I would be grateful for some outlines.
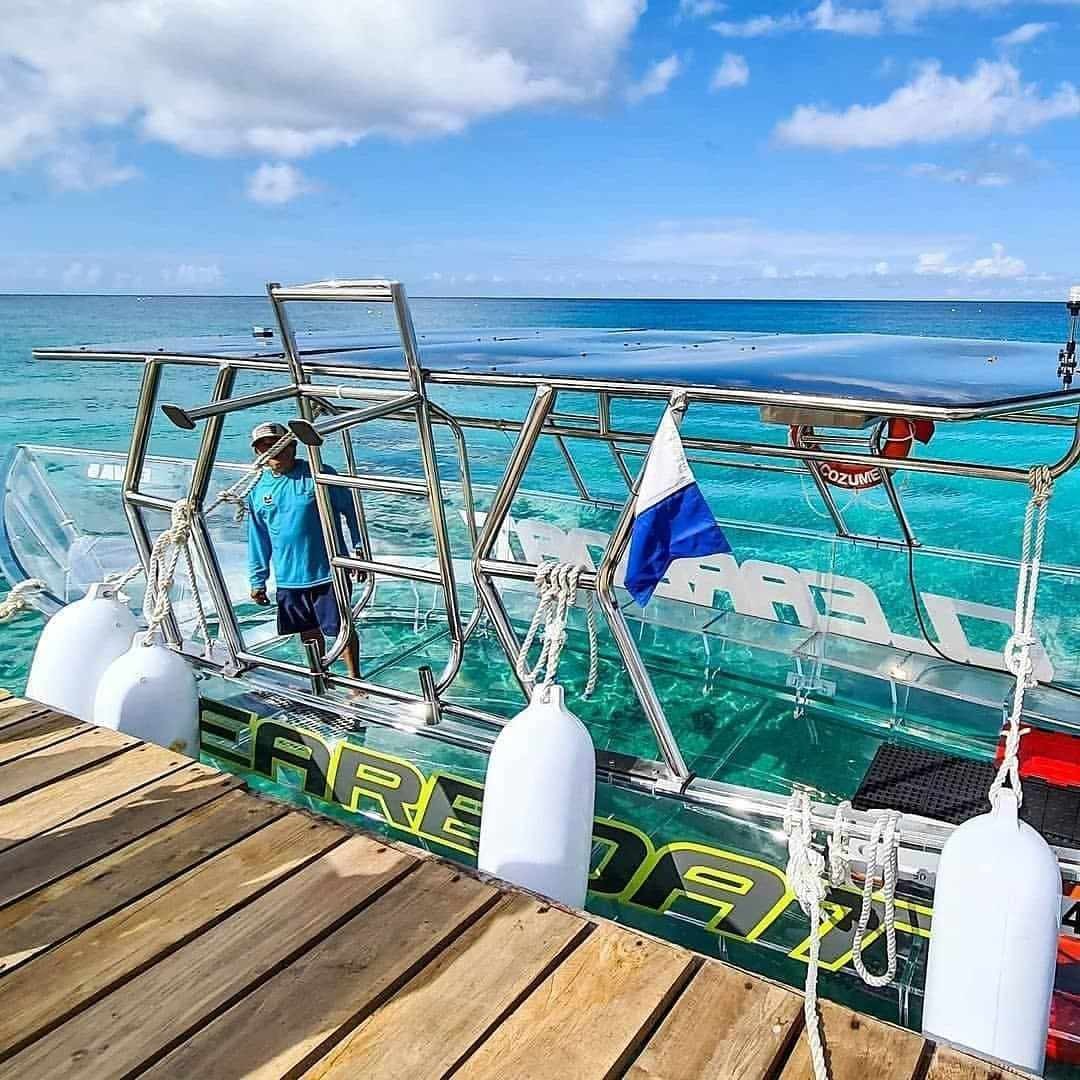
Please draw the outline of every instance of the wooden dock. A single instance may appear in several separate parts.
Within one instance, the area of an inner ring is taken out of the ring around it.
[[[14,698],[0,701],[0,1076],[7,1078],[283,1078],[511,1078],[671,1080],[811,1077],[798,993],[648,936],[547,903],[434,857],[246,793],[240,781],[180,756]],[[823,1002],[824,1026],[834,1080],[992,1080],[1004,1072],[884,1023]]]

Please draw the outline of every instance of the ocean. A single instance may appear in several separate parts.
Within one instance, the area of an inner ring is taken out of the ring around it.
[[[0,295],[0,440],[6,448],[22,442],[122,451],[127,447],[139,374],[133,367],[39,363],[30,356],[32,347],[124,341],[152,342],[180,336],[246,333],[253,324],[273,324],[269,305],[264,297],[66,296]],[[418,331],[463,327],[579,326],[801,332],[871,332],[1054,341],[1064,338],[1064,305],[1044,303],[819,301],[732,301],[493,299],[419,299],[412,301]],[[40,623],[36,616],[25,616],[2,628],[4,645],[0,652],[0,685],[21,691]],[[190,453],[190,445],[166,429],[154,447],[156,453]],[[363,327],[378,328],[384,312],[360,312]]]

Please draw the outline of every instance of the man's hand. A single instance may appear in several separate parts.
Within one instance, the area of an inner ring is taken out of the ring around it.
[[[265,586],[252,589],[250,595],[252,600],[259,606],[268,606],[270,602],[267,593]]]

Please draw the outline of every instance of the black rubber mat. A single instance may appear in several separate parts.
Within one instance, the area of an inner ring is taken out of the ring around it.
[[[852,801],[854,808],[862,810],[890,808],[950,823],[957,824],[988,810],[987,794],[996,773],[995,763],[974,761],[936,751],[887,743],[879,748]],[[1021,817],[1039,831],[1050,843],[1070,847],[1080,847],[1080,787],[1063,787],[1050,784],[1043,779],[1024,779]]]

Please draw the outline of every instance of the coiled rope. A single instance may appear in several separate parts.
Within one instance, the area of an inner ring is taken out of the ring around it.
[[[795,789],[785,810],[784,827],[789,853],[786,874],[790,888],[810,922],[810,944],[804,996],[804,1017],[815,1080],[829,1080],[818,1007],[818,982],[822,912],[821,907],[828,893],[823,877],[827,869],[829,884],[833,886],[850,885],[850,840],[846,816],[852,805],[846,800],[837,806],[828,845],[828,860],[814,848],[810,798],[804,790]],[[865,858],[866,866],[860,911],[852,945],[853,966],[866,985],[878,988],[888,985],[895,977],[897,966],[895,919],[895,901],[900,840],[900,813],[889,809],[875,817]],[[866,968],[863,955],[864,942],[873,906],[873,897],[879,873],[882,878],[883,925],[886,938],[887,966],[884,972],[875,975]]]
[[[996,807],[999,795],[1007,779],[1019,806],[1022,802],[1022,788],[1019,770],[1019,744],[1024,731],[1020,727],[1026,690],[1037,685],[1031,653],[1038,640],[1034,633],[1036,601],[1045,535],[1048,504],[1053,491],[1053,478],[1048,467],[1038,466],[1030,470],[1029,483],[1032,493],[1026,508],[1014,614],[1013,632],[1004,649],[1004,665],[1015,676],[1015,688],[1007,728],[1003,758],[989,792],[991,806]]]
[[[895,894],[897,881],[900,837],[900,813],[894,810],[886,810],[877,816],[872,827],[867,851],[861,907],[852,945],[853,964],[861,979],[869,986],[879,988],[889,985],[895,977],[897,968],[895,917]],[[882,877],[882,894],[884,903],[883,924],[886,938],[887,964],[886,970],[875,975],[866,968],[863,957],[863,944],[872,910],[872,898],[879,872]]]
[[[534,580],[538,595],[538,605],[519,652],[516,665],[517,674],[527,683],[548,686],[554,681],[563,649],[567,639],[566,629],[569,612],[576,601],[579,580],[584,568],[574,564],[545,561],[538,565]],[[598,675],[598,651],[596,619],[592,591],[587,590],[585,604],[589,652],[589,671],[583,697],[588,698],[594,692]],[[535,665],[529,667],[529,654],[542,624],[544,628],[541,646]]]
[[[25,580],[14,585],[8,594],[0,603],[0,622],[10,621],[22,613],[32,609],[32,605],[27,598],[46,590],[46,583],[39,579],[33,578]]]

